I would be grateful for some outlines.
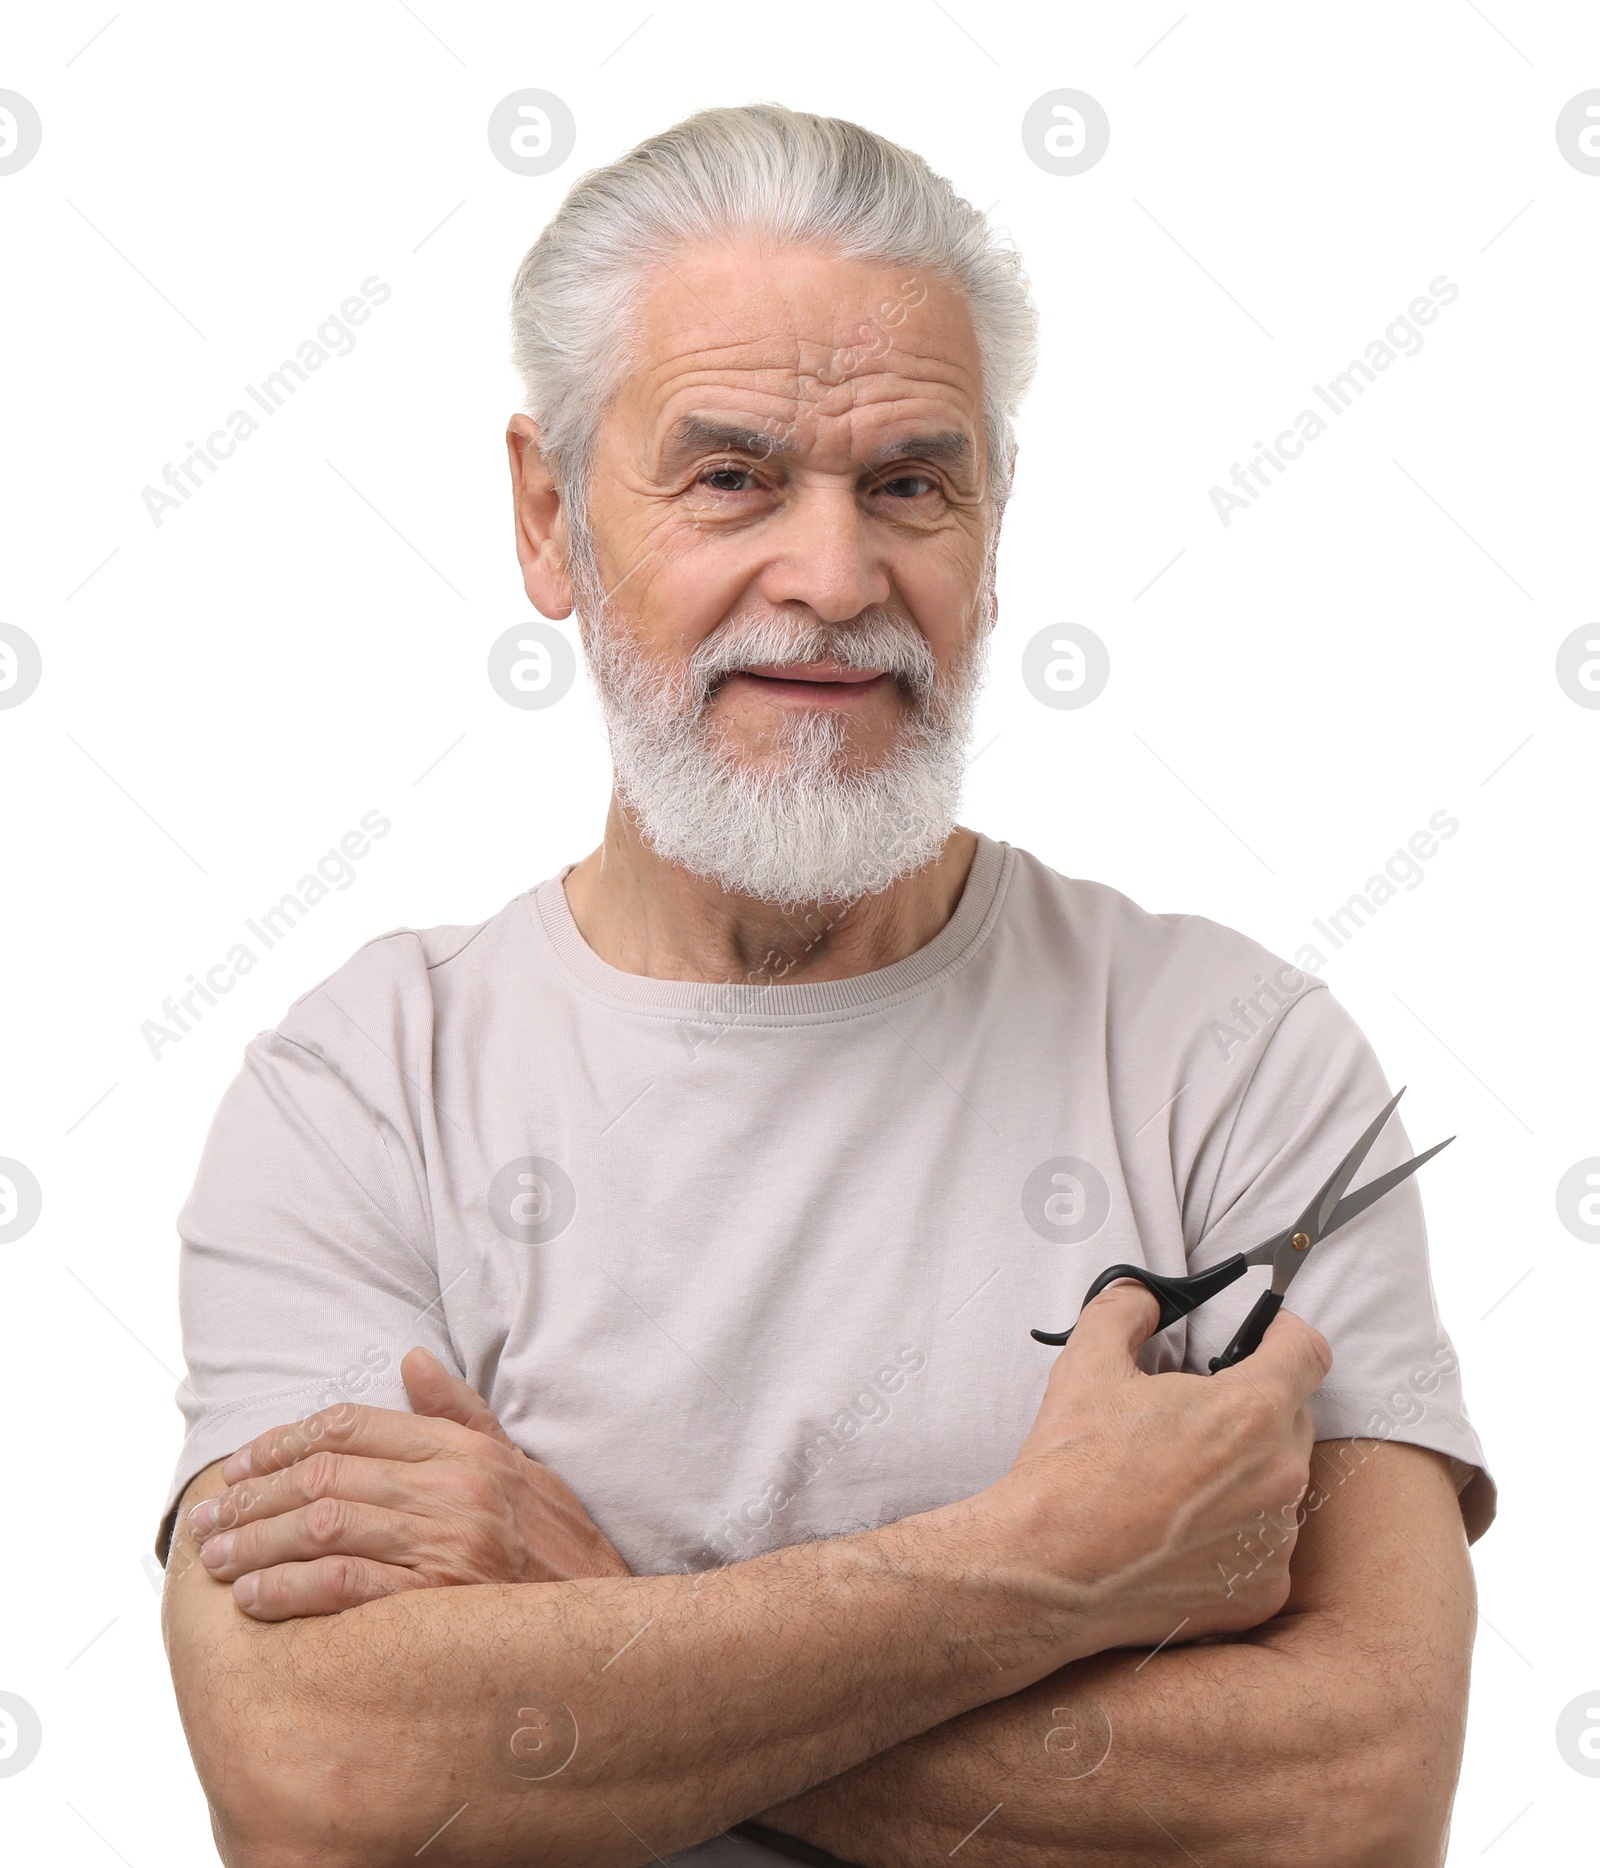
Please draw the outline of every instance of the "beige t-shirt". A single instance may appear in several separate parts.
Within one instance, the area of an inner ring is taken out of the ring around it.
[[[970,1495],[1004,1474],[1034,1417],[1053,1356],[1028,1330],[1065,1328],[1095,1274],[1121,1260],[1180,1275],[1260,1242],[1291,1220],[1391,1093],[1369,1045],[1330,992],[1241,934],[1197,916],[1149,914],[1109,886],[1061,876],[1025,852],[983,837],[957,911],[930,944],[890,968],[830,983],[721,986],[657,981],[612,969],[585,944],[554,877],[477,926],[396,931],[372,941],[252,1044],[218,1111],[180,1224],[187,1430],[163,1521],[192,1475],[261,1431],[342,1399],[404,1409],[399,1358],[424,1344],[486,1397],[514,1440],[563,1476],[636,1573],[698,1570],[794,1542],[869,1528]],[[1470,1536],[1491,1522],[1495,1497],[1430,1285],[1420,1192],[1411,1180],[1313,1251],[1289,1299],[1331,1342],[1334,1370],[1311,1402],[1319,1437],[1390,1436],[1451,1455]],[[1268,1280],[1262,1269],[1150,1343],[1145,1366],[1204,1370]],[[1415,1152],[1394,1117],[1358,1181]]]

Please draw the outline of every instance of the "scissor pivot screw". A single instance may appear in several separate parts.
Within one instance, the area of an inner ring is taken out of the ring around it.
[[[1312,1242],[1310,1236],[1304,1232],[1297,1232],[1292,1235],[1291,1242],[1294,1250],[1302,1252],[1310,1248]]]

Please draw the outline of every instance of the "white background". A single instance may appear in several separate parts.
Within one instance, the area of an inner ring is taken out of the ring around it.
[[[2,620],[27,630],[45,658],[38,692],[0,717],[5,900],[0,1148],[42,1183],[43,1217],[0,1255],[8,1535],[0,1542],[0,1681],[44,1721],[38,1760],[0,1784],[0,1825],[20,1860],[133,1866],[212,1859],[206,1816],[171,1702],[148,1554],[178,1437],[174,1218],[240,1046],[366,939],[395,925],[477,921],[596,842],[605,794],[605,747],[583,685],[549,711],[513,710],[485,679],[488,644],[527,614],[513,556],[502,433],[516,401],[503,308],[514,266],[577,174],[701,106],[765,99],[854,118],[919,150],[1021,245],[1043,316],[1044,364],[1027,410],[1001,561],[1002,612],[965,819],[1157,910],[1199,911],[1293,954],[1437,810],[1461,830],[1324,969],[1407,1097],[1409,1135],[1462,1137],[1424,1176],[1439,1296],[1501,1492],[1501,1519],[1475,1550],[1484,1616],[1450,1863],[1572,1862],[1593,1846],[1600,1787],[1557,1754],[1557,1714],[1600,1682],[1593,1585],[1593,1245],[1559,1222],[1556,1182],[1600,1147],[1593,1083],[1597,713],[1571,701],[1554,678],[1557,646],[1595,618],[1597,178],[1561,158],[1556,112],[1600,79],[1600,14],[1576,5],[1440,0],[1296,10],[1264,3],[1073,6],[1061,19],[998,4],[699,9],[640,0],[567,9],[353,0],[329,8],[101,5],[10,17],[0,74],[43,118],[39,156],[0,183]],[[339,357],[158,528],[139,494],[374,273],[393,293]],[[139,1029],[372,808],[394,831],[200,1026],[155,1061]],[[1224,528],[1207,495],[1441,274],[1458,300],[1266,494]],[[579,125],[574,157],[542,179],[508,173],[485,139],[490,108],[528,85],[564,97]],[[1046,175],[1021,145],[1025,107],[1061,85],[1098,97],[1112,123],[1109,154],[1085,175]],[[1046,709],[1021,684],[1022,646],[1069,619],[1109,645],[1111,683],[1083,710]]]

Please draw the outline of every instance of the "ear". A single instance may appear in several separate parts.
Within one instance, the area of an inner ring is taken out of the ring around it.
[[[572,614],[573,592],[566,565],[566,521],[559,488],[543,457],[538,427],[527,415],[512,415],[506,435],[512,484],[516,547],[526,593],[534,606],[547,618],[560,619]]]

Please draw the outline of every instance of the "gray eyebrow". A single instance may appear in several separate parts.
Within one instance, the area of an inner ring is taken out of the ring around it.
[[[677,421],[669,431],[664,452],[671,459],[701,451],[719,451],[736,452],[763,458],[790,454],[794,451],[789,443],[761,430],[712,420],[704,417],[688,416]]]
[[[703,450],[741,453],[760,459],[790,457],[795,451],[792,442],[777,435],[741,424],[721,422],[700,416],[687,416],[672,424],[663,453],[668,460]],[[945,429],[904,436],[873,451],[868,463],[880,464],[908,457],[963,464],[971,460],[973,451],[969,437],[959,430]]]
[[[968,436],[959,430],[940,430],[905,437],[876,450],[871,458],[876,463],[902,458],[913,457],[963,464],[971,459],[973,450]]]

